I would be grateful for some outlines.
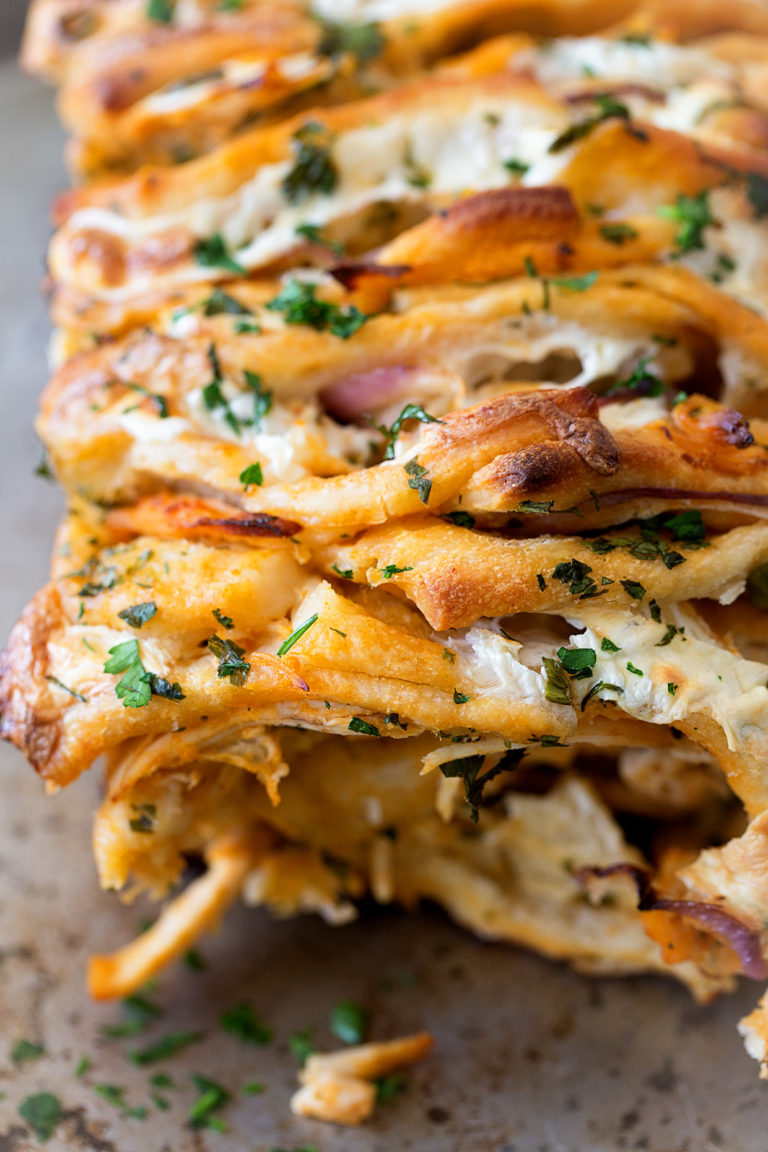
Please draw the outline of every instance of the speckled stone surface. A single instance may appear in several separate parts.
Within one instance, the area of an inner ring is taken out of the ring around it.
[[[161,978],[152,998],[165,1012],[142,1036],[109,1040],[102,1030],[121,1021],[121,1007],[92,1004],[83,989],[86,953],[115,947],[130,938],[147,909],[125,908],[98,890],[88,842],[97,781],[89,779],[50,799],[16,753],[1,748],[0,770],[0,1152],[26,1152],[39,1147],[16,1110],[26,1095],[49,1090],[60,1098],[65,1116],[46,1146],[49,1152],[260,1152],[314,1147],[320,1152],[763,1152],[768,1149],[768,1088],[760,1084],[734,1026],[760,992],[754,984],[709,1008],[695,1007],[681,988],[657,979],[591,981],[522,952],[472,941],[433,910],[412,918],[393,911],[371,911],[357,924],[334,930],[311,918],[280,924],[261,913],[238,908],[218,935],[203,942],[204,972],[176,966]],[[38,296],[49,199],[63,180],[50,95],[6,66],[0,68],[1,145],[0,348],[2,415],[0,422],[0,632],[6,633],[19,609],[44,578],[60,497],[32,474],[39,452],[31,427],[36,397],[45,377],[46,316]],[[358,999],[370,1008],[375,1038],[427,1027],[437,1038],[433,1057],[413,1072],[407,1088],[364,1129],[348,1131],[290,1117],[287,1103],[296,1083],[296,1063],[287,1044],[291,1033],[312,1027],[318,1047],[331,1046],[328,1011],[340,998]],[[193,1131],[186,1123],[195,1071],[219,1081],[233,1094],[222,1114],[229,1132]],[[249,1001],[275,1033],[265,1048],[246,1044],[220,1030],[221,1011]],[[201,1038],[167,1063],[138,1069],[125,1054],[169,1032],[200,1031]],[[94,1090],[103,1083],[121,1086],[128,1107],[147,1106],[147,1119],[125,1118]],[[9,1051],[21,1037],[45,1045],[45,1056],[14,1069]],[[176,1087],[161,1091],[170,1108],[161,1112],[152,1101],[150,1076],[159,1070],[172,1076]],[[263,1094],[245,1097],[241,1087],[252,1080],[264,1083]],[[81,1056],[89,1056],[92,1068],[80,1079],[74,1074]]]

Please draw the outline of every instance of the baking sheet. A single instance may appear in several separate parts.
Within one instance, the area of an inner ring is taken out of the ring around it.
[[[594,981],[517,950],[471,940],[433,909],[413,917],[391,910],[370,910],[354,925],[333,930],[312,917],[281,923],[258,911],[235,909],[219,934],[201,945],[207,968],[198,974],[178,964],[162,976],[152,997],[165,1011],[142,1038],[107,1041],[102,1029],[121,1020],[120,1006],[91,1004],[84,990],[84,969],[87,952],[112,949],[131,938],[147,909],[124,907],[98,889],[88,841],[97,783],[89,778],[49,799],[17,753],[2,746],[0,757],[0,1084],[0,1152],[22,1152],[39,1147],[16,1111],[24,1096],[45,1090],[59,1095],[66,1117],[46,1146],[52,1152],[247,1152],[315,1148],[319,1152],[565,1152],[767,1152],[768,1095],[736,1034],[735,1023],[761,991],[754,983],[709,1008],[696,1007],[683,989],[657,978]],[[31,428],[37,395],[44,381],[47,321],[38,293],[50,198],[64,181],[59,159],[62,145],[48,92],[0,65],[2,238],[0,246],[0,492],[0,631],[4,636],[19,610],[44,579],[60,496],[32,474],[40,452]],[[371,1125],[351,1131],[290,1117],[287,1102],[296,1085],[296,1063],[287,1043],[292,1033],[311,1027],[319,1048],[333,1046],[326,1019],[332,1006],[344,997],[359,1000],[371,1010],[375,1038],[428,1027],[437,1039],[434,1055],[411,1074],[406,1092],[380,1109]],[[194,1131],[185,1124],[197,1071],[230,1089],[233,1100],[221,1113],[229,1132]],[[222,1010],[249,1001],[275,1032],[272,1044],[257,1048],[223,1032],[218,1023]],[[140,1070],[125,1053],[170,1031],[203,1032],[203,1038],[167,1063]],[[148,1106],[147,1120],[124,1118],[93,1090],[97,1083],[117,1084],[129,1106]],[[46,1056],[14,1069],[9,1050],[21,1038],[44,1044]],[[159,1112],[151,1100],[150,1075],[168,1071],[178,1087],[161,1093],[171,1107]],[[245,1097],[240,1088],[249,1081],[264,1082],[263,1094]],[[91,1070],[78,1079],[74,1072],[82,1055],[93,1061]]]

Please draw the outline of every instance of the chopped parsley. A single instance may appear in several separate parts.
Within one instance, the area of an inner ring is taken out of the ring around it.
[[[407,725],[401,722],[398,713],[391,712],[386,714],[385,719],[385,724],[395,725],[405,731],[407,729]]]
[[[589,648],[582,648],[568,649],[562,646],[557,652],[557,656],[565,672],[573,679],[591,678],[596,662],[596,652]]]
[[[286,655],[296,642],[315,624],[318,619],[318,613],[314,613],[310,618],[292,632],[283,642],[280,646],[277,653],[279,657]]]
[[[168,1034],[156,1042],[143,1049],[135,1050],[129,1054],[132,1062],[139,1066],[146,1066],[171,1057],[177,1052],[193,1043],[197,1042],[203,1038],[202,1033],[196,1032],[177,1032]]]
[[[317,1051],[316,1046],[312,1039],[312,1029],[308,1028],[299,1031],[291,1035],[288,1041],[290,1049],[295,1059],[303,1066],[309,1057]]]
[[[371,317],[363,313],[354,305],[340,307],[336,303],[316,299],[317,286],[291,279],[279,295],[265,305],[267,309],[281,313],[286,324],[293,325],[306,325],[318,331],[327,331],[342,339],[349,339]]]
[[[150,400],[158,415],[162,419],[168,418],[169,414],[166,400],[162,395],[152,392],[143,386],[132,382],[124,382],[125,387],[137,393],[146,399]]]
[[[703,234],[706,228],[715,224],[716,220],[711,213],[709,203],[709,190],[705,190],[692,197],[679,193],[674,205],[664,205],[657,208],[657,214],[674,221],[679,225],[675,237],[675,245],[679,254],[684,254],[693,250],[703,250],[705,246]]]
[[[296,226],[294,230],[296,235],[300,236],[308,241],[325,249],[334,255],[339,257],[343,255],[345,246],[341,243],[335,242],[323,237],[319,226],[307,222]]]
[[[607,395],[620,391],[627,390],[651,397],[661,396],[664,390],[664,385],[661,379],[653,373],[646,370],[649,358],[641,358],[629,377],[615,381],[607,390]]]
[[[662,638],[655,646],[659,647],[668,645],[681,630],[672,624],[668,625]]]
[[[155,829],[156,807],[154,804],[131,804],[131,808],[137,815],[129,820],[129,825],[132,831],[136,833],[153,833]]]
[[[747,195],[754,212],[756,218],[761,219],[768,214],[768,178],[761,173],[752,171],[747,174]]]
[[[44,1092],[25,1097],[18,1109],[20,1115],[32,1129],[36,1136],[42,1141],[48,1140],[53,1134],[56,1127],[63,1117],[63,1110],[59,1099],[51,1093]]]
[[[251,310],[219,287],[215,287],[208,298],[203,303],[203,314],[208,317],[224,314],[233,315],[252,315]]]
[[[408,1082],[407,1074],[401,1072],[389,1074],[376,1080],[376,1103],[386,1103],[390,1101],[406,1089]]]
[[[344,1043],[351,1045],[357,1045],[364,1042],[369,1024],[369,1013],[359,1004],[350,1000],[344,1000],[335,1005],[331,1011],[329,1024],[331,1032]]]
[[[582,275],[575,276],[553,277],[550,278],[550,283],[567,292],[578,293],[586,291],[596,283],[599,274],[598,271],[591,271]]]
[[[413,570],[412,566],[399,567],[394,564],[390,564],[381,570],[381,571],[385,579],[390,579],[396,575]]]
[[[281,186],[283,194],[290,204],[296,204],[316,193],[330,195],[334,190],[338,182],[338,170],[331,156],[324,127],[320,124],[312,120],[304,125],[293,135],[291,143],[294,156],[294,164],[283,180]]]
[[[218,661],[217,674],[219,678],[228,678],[232,685],[242,687],[246,682],[250,669],[250,663],[242,659],[245,653],[245,649],[229,639],[220,637],[215,633],[208,641],[208,647]]]
[[[540,591],[545,591],[547,588],[546,582],[542,573],[537,573],[536,576],[538,587]]]
[[[601,644],[601,650],[604,652],[617,652],[622,649],[607,637],[603,637]]]
[[[429,470],[425,467],[419,464],[417,458],[413,458],[404,465],[404,470],[409,477],[408,482],[408,487],[413,490],[417,491],[420,499],[423,504],[427,504],[431,493],[432,481],[429,475]]]
[[[239,480],[246,488],[250,486],[261,486],[263,483],[263,474],[261,464],[257,462],[245,468],[239,475]]]
[[[610,691],[614,692],[618,695],[622,695],[624,691],[623,687],[600,680],[593,685],[583,698],[581,705],[581,712],[585,710],[587,704],[594,698],[598,697],[599,692],[604,691]]]
[[[122,1115],[128,1118],[145,1119],[148,1112],[147,1108],[143,1105],[132,1107],[124,1099],[125,1087],[110,1083],[98,1083],[93,1085],[93,1091],[108,1103],[120,1111]]]
[[[353,569],[340,569],[337,564],[333,563],[331,567],[336,574],[342,578],[352,580],[354,573]]]
[[[632,240],[637,239],[638,233],[633,227],[625,223],[608,223],[600,226],[599,231],[602,237],[607,241],[617,246],[621,246],[626,242]]]
[[[750,601],[753,607],[762,610],[768,609],[768,563],[764,563],[750,572],[747,581],[747,589]]]
[[[273,404],[273,392],[262,388],[262,379],[260,375],[245,368],[244,373],[244,379],[246,386],[254,395],[254,413],[248,423],[259,428],[265,416],[271,411]]]
[[[146,18],[154,22],[169,24],[173,22],[175,13],[175,0],[148,0],[146,8]]]
[[[259,1019],[249,1003],[240,1003],[239,1005],[222,1013],[220,1017],[220,1024],[223,1029],[244,1041],[263,1046],[270,1043],[273,1035],[272,1030]]]
[[[199,1096],[188,1112],[188,1122],[192,1127],[200,1129],[209,1129],[220,1132],[227,1131],[223,1121],[212,1114],[221,1109],[230,1099],[230,1093],[219,1084],[199,1074],[193,1074],[192,1079]]]
[[[490,781],[503,772],[516,770],[526,752],[523,749],[507,750],[496,764],[481,774],[479,770],[483,767],[486,757],[481,753],[443,762],[439,766],[440,771],[445,778],[460,778],[464,781],[465,798],[470,808],[470,817],[473,823],[477,823],[479,818],[479,806],[482,802],[484,789]]]
[[[503,161],[503,166],[513,175],[519,178],[521,178],[526,175],[530,168],[530,165],[516,158],[510,158],[510,159]]]
[[[593,114],[581,120],[572,123],[565,131],[558,135],[548,148],[549,154],[555,154],[589,135],[600,124],[609,119],[615,118],[630,121],[630,112],[628,107],[609,94],[597,94],[593,98],[597,108]]]
[[[458,705],[464,704],[470,701],[471,697],[470,696],[455,689],[454,688],[453,697],[453,702]]]
[[[379,55],[384,48],[385,40],[378,24],[374,22],[358,23],[329,21],[323,20],[321,24],[322,28],[322,37],[317,49],[320,55],[333,56],[344,54],[353,55],[361,63],[365,63]]]
[[[11,1059],[14,1065],[18,1067],[27,1062],[34,1061],[45,1055],[45,1049],[44,1045],[30,1041],[26,1039],[21,1039],[15,1042],[11,1050]]]
[[[157,613],[157,607],[154,600],[134,605],[118,612],[118,616],[129,624],[133,628],[139,629]]]
[[[109,650],[110,659],[106,662],[103,669],[105,673],[114,674],[125,673],[114,689],[118,698],[123,700],[124,707],[138,708],[148,704],[153,694],[174,700],[182,700],[184,696],[179,683],[173,684],[146,669],[141,660],[138,640],[133,639],[115,646]]]
[[[515,507],[514,511],[528,514],[549,515],[554,507],[554,500],[544,501],[524,500]]]
[[[620,583],[629,596],[633,599],[642,600],[646,594],[646,590],[644,586],[637,581],[629,580],[621,580]]]
[[[638,676],[642,676],[644,675],[643,671],[634,666],[631,661],[628,661],[626,667],[628,671]]]
[[[561,705],[570,706],[571,700],[570,693],[562,665],[554,658],[543,657],[543,667],[546,675],[545,696],[548,701]]]
[[[216,608],[211,611],[216,620],[227,630],[232,630],[234,627],[233,619],[230,617],[222,613],[220,609]]]
[[[34,474],[39,478],[51,481],[55,479],[54,475],[51,468],[46,451],[43,449],[39,464],[35,467]]]
[[[380,737],[380,732],[378,728],[361,718],[355,716],[351,718],[347,729],[357,733]]]
[[[217,233],[207,238],[202,238],[197,240],[194,247],[194,255],[198,264],[204,267],[229,271],[239,276],[247,276],[247,270],[234,259],[221,233]]]
[[[203,972],[206,968],[206,964],[200,952],[196,949],[192,948],[185,952],[183,956],[183,962],[190,971],[197,972]]]
[[[591,566],[575,559],[558,563],[552,571],[551,578],[567,585],[570,593],[580,599],[588,599],[595,598],[605,593],[598,591],[593,575]]]
[[[46,675],[45,679],[52,683],[75,699],[82,703],[87,703],[87,697],[78,691],[70,687],[57,678],[51,675]]]
[[[667,690],[670,695],[674,696],[677,691],[679,686],[673,682],[668,682],[667,686]]]
[[[442,518],[448,520],[456,526],[471,529],[475,523],[475,518],[470,514],[462,510],[457,510],[446,513]]]
[[[444,422],[426,412],[421,405],[409,403],[405,406],[390,427],[379,425],[372,420],[373,426],[382,434],[386,442],[386,449],[384,455],[384,460],[393,459],[395,455],[395,446],[404,422],[410,420],[416,420],[422,423],[444,424]]]

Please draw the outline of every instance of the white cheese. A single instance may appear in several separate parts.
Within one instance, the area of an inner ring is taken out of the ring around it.
[[[646,44],[629,42],[625,40],[590,36],[581,38],[561,38],[550,42],[544,47],[516,56],[514,63],[532,67],[536,76],[546,87],[570,79],[581,80],[590,75],[620,79],[667,89],[700,81],[703,76],[730,79],[734,71],[727,62],[714,58],[698,48],[673,44],[657,40]]]
[[[570,636],[569,646],[594,649],[597,659],[592,678],[571,681],[577,705],[599,680],[622,688],[621,694],[601,689],[597,697],[617,704],[622,711],[645,722],[673,725],[697,711],[709,716],[722,726],[730,750],[756,730],[764,732],[768,727],[768,667],[723,648],[707,632],[699,618],[684,606],[661,605],[662,623],[656,623],[641,610],[631,612],[591,609],[580,614],[587,631]],[[663,647],[658,646],[669,624],[685,629]],[[608,637],[621,651],[602,652],[601,638]],[[628,669],[630,663],[642,672],[641,676]],[[669,684],[676,686],[672,693]]]

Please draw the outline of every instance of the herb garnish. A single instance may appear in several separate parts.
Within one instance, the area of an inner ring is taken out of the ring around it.
[[[217,674],[219,678],[229,678],[231,684],[240,687],[244,685],[250,671],[250,663],[242,659],[245,649],[229,639],[220,637],[215,633],[208,641],[208,647],[218,661]]]
[[[247,270],[233,258],[221,233],[217,233],[207,238],[201,238],[196,241],[194,248],[194,255],[198,264],[204,267],[222,269],[233,273],[239,276],[247,276]]]
[[[570,692],[563,668],[559,661],[552,658],[543,657],[543,667],[546,675],[545,696],[548,701],[561,705],[570,706],[571,702]]]
[[[423,504],[427,504],[431,493],[432,481],[429,475],[429,470],[425,467],[419,464],[417,458],[413,458],[404,465],[404,470],[409,477],[408,482],[408,487],[413,490],[417,491],[420,499]]]
[[[70,687],[57,678],[51,675],[46,675],[45,679],[54,684],[59,688],[67,693],[72,697],[82,703],[87,703],[87,697],[78,691]]]
[[[371,422],[386,440],[386,448],[383,459],[387,460],[395,458],[395,446],[404,422],[411,420],[416,420],[422,423],[444,424],[443,421],[427,413],[421,405],[409,403],[405,405],[400,413],[390,426],[376,424],[372,418]]]
[[[631,226],[625,223],[608,223],[600,226],[599,231],[601,235],[605,240],[618,246],[622,246],[625,242],[636,239],[638,235],[637,231]]]
[[[36,1060],[45,1054],[45,1049],[44,1045],[30,1041],[26,1039],[21,1039],[15,1042],[11,1050],[11,1059],[14,1065],[18,1067],[27,1062]]]
[[[568,649],[562,646],[557,652],[557,656],[561,663],[563,668],[572,679],[592,678],[592,671],[596,663],[596,652],[589,648],[582,648]]]
[[[373,22],[360,23],[327,21],[322,22],[323,35],[317,49],[319,55],[334,56],[346,53],[355,56],[359,63],[364,63],[378,56],[384,48],[385,41],[378,24]]]
[[[133,1051],[129,1054],[132,1062],[139,1066],[145,1066],[169,1058],[185,1047],[202,1039],[204,1034],[197,1032],[178,1032],[169,1034],[143,1049]]]
[[[354,569],[340,569],[337,564],[333,563],[331,567],[334,572],[339,576],[345,579],[352,579],[354,574]]]
[[[380,735],[379,729],[372,724],[354,715],[349,722],[348,729],[353,732],[379,737]]]
[[[646,590],[644,586],[637,581],[627,580],[621,580],[620,583],[630,597],[637,600],[642,600],[646,594]]]
[[[581,704],[581,712],[585,710],[587,703],[597,696],[600,691],[610,691],[614,692],[618,695],[622,695],[624,691],[623,687],[611,684],[601,680],[594,684],[584,697]],[[601,701],[604,705],[606,701]]]
[[[246,488],[250,486],[261,486],[263,483],[263,474],[260,462],[255,462],[244,469],[239,476],[239,480]]]
[[[464,704],[470,701],[470,696],[455,689],[454,688],[453,697],[453,702],[458,705]]]
[[[318,331],[327,331],[342,339],[349,339],[371,316],[363,313],[354,305],[342,307],[334,303],[316,299],[317,286],[291,279],[279,295],[265,305],[267,309],[282,313],[284,323],[292,325],[306,325]]]
[[[22,1102],[19,1108],[19,1114],[29,1125],[40,1140],[45,1142],[52,1136],[57,1125],[63,1117],[63,1110],[59,1099],[51,1093],[43,1092],[26,1097]]]
[[[617,652],[622,649],[607,637],[603,637],[601,644],[601,650],[604,652]]]
[[[291,633],[283,642],[280,646],[277,653],[279,657],[286,655],[296,642],[315,624],[318,619],[318,613],[315,613]]]
[[[146,8],[146,18],[154,22],[170,24],[174,21],[175,7],[175,0],[148,0]]]
[[[157,607],[154,601],[140,603],[119,611],[117,615],[128,623],[133,628],[139,629],[157,613]]]
[[[153,804],[131,804],[131,810],[138,814],[129,820],[129,825],[132,831],[136,833],[153,833],[156,814],[156,806]]]
[[[511,771],[517,768],[525,753],[524,749],[507,750],[495,765],[480,775],[480,769],[484,764],[486,758],[484,754],[473,755],[443,762],[438,767],[445,778],[461,778],[464,782],[466,801],[470,808],[470,819],[477,824],[479,817],[479,806],[482,802],[484,788],[489,782],[504,771]]]
[[[692,197],[679,193],[674,205],[664,205],[657,208],[657,214],[678,223],[679,227],[675,236],[675,244],[679,255],[694,250],[703,250],[705,246],[703,234],[705,229],[717,223],[711,213],[709,203],[709,190],[704,190],[697,195]]]
[[[193,1074],[192,1079],[199,1093],[198,1098],[191,1108],[188,1114],[188,1121],[193,1128],[205,1128],[221,1132],[227,1131],[223,1121],[212,1115],[230,1100],[230,1093],[219,1084],[199,1074]]]
[[[575,559],[558,563],[552,571],[551,578],[559,581],[568,586],[569,592],[580,599],[589,599],[604,595],[604,591],[598,591],[592,572],[591,566]]]
[[[103,669],[105,673],[114,674],[125,673],[114,689],[118,698],[123,700],[124,707],[138,708],[148,704],[153,694],[177,701],[185,698],[178,682],[173,684],[168,681],[147,670],[141,660],[138,640],[133,639],[117,645],[109,650],[110,659],[106,662]]]
[[[471,529],[475,523],[475,518],[470,514],[462,510],[457,510],[446,513],[442,518],[448,520],[456,526]]]
[[[369,1015],[365,1008],[352,1000],[345,1000],[334,1006],[330,1015],[330,1030],[337,1038],[350,1045],[357,1045],[364,1042],[369,1023]]]
[[[631,661],[628,661],[626,667],[628,671],[638,676],[643,676],[644,674],[642,670],[633,665]]]
[[[600,124],[608,119],[615,118],[630,121],[630,111],[626,105],[618,101],[610,94],[598,94],[593,97],[598,109],[590,116],[582,120],[574,122],[551,143],[548,149],[550,154],[555,154],[561,151],[590,134]]]
[[[306,1028],[291,1035],[288,1041],[290,1049],[293,1055],[303,1067],[309,1057],[317,1051],[316,1047],[312,1039],[312,1028]]]
[[[338,170],[331,156],[324,127],[316,121],[310,121],[301,127],[292,137],[291,144],[294,155],[294,164],[283,180],[281,186],[283,194],[290,204],[296,204],[306,199],[314,193],[328,195],[332,193],[338,182]]]
[[[661,379],[653,373],[646,370],[649,358],[640,358],[635,368],[629,377],[613,382],[607,390],[606,396],[618,391],[628,390],[639,393],[645,396],[654,397],[661,395],[664,390],[664,385]]]
[[[98,1083],[93,1085],[93,1091],[108,1103],[119,1110],[124,1117],[139,1119],[145,1119],[148,1112],[147,1108],[142,1105],[133,1107],[127,1104],[124,1098],[125,1088],[111,1083]]]
[[[235,315],[252,315],[252,311],[235,298],[219,287],[215,287],[208,298],[203,303],[203,313],[206,317],[210,317],[222,314]]]
[[[768,179],[761,173],[752,171],[747,174],[747,195],[757,219],[761,219],[768,214]]]
[[[768,563],[764,563],[751,571],[747,579],[747,589],[750,601],[753,607],[762,610],[768,609]]]
[[[307,222],[296,226],[294,230],[295,234],[339,257],[343,255],[344,251],[344,244],[332,241],[324,237],[321,232],[320,226]]]
[[[530,168],[529,164],[525,163],[515,157],[507,160],[503,161],[503,165],[511,174],[520,178],[526,175]]]
[[[259,1019],[249,1003],[240,1003],[235,1007],[222,1013],[220,1017],[220,1023],[222,1028],[242,1040],[262,1046],[270,1043],[273,1035],[272,1030]]]
[[[211,611],[218,622],[227,630],[232,630],[234,627],[233,619],[230,617],[222,613],[220,609],[216,608]]]

